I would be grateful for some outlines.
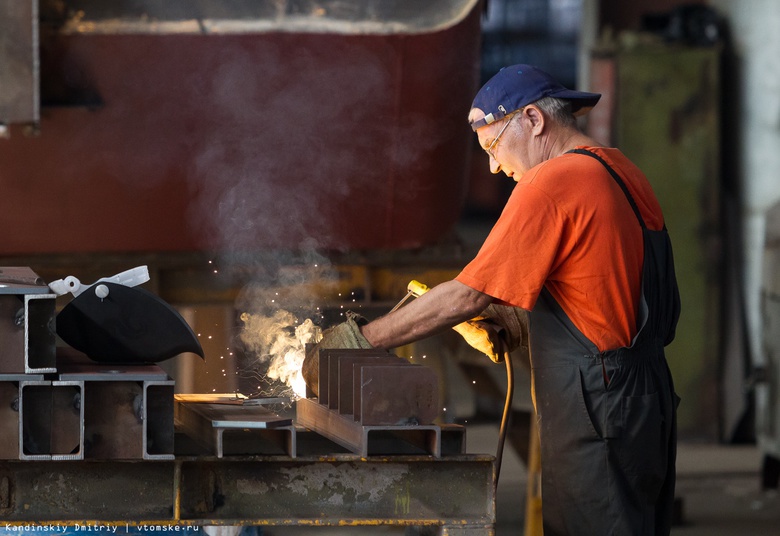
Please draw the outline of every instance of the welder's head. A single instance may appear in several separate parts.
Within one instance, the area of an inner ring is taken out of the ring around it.
[[[584,92],[567,89],[547,73],[533,66],[524,63],[503,68],[495,75],[479,90],[471,106],[484,112],[485,116],[470,123],[474,132],[479,128],[500,120],[515,111],[546,97],[551,97],[565,100],[570,103],[572,113],[576,116],[583,115],[595,106],[601,96],[600,94]]]

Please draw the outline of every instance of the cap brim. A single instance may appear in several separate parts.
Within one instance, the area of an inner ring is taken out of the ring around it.
[[[572,112],[574,116],[579,116],[587,114],[598,102],[601,98],[601,94],[597,93],[584,92],[566,89],[561,91],[556,92],[549,95],[551,97],[568,100],[572,106]]]

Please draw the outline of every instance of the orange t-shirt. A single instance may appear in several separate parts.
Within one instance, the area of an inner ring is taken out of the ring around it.
[[[587,155],[565,154],[534,166],[518,181],[500,217],[477,255],[455,279],[506,304],[532,310],[543,287],[547,288],[578,329],[602,351],[628,345],[636,332],[636,311],[639,299],[644,249],[641,227],[625,195],[603,165]],[[616,148],[579,147],[597,153],[616,171],[626,184],[648,228],[658,230],[664,226],[660,206],[645,175]]]

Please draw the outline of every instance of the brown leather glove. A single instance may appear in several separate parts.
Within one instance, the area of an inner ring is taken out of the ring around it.
[[[505,350],[512,351],[523,345],[527,345],[528,329],[528,312],[522,308],[495,304],[490,304],[480,316],[484,317],[488,319],[499,327],[501,337],[505,345]]]
[[[318,391],[319,367],[319,350],[324,348],[347,349],[368,349],[373,348],[360,331],[359,326],[367,324],[367,320],[359,314],[350,311],[346,312],[346,321],[324,331],[321,339],[314,347],[307,351],[303,362],[301,372],[307,386],[316,395]]]

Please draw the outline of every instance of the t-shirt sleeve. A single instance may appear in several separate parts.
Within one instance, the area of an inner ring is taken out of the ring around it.
[[[531,310],[545,282],[558,263],[561,241],[566,239],[565,226],[566,216],[546,193],[533,184],[519,183],[513,191],[501,215],[476,256],[455,279],[460,282],[507,304]]]

